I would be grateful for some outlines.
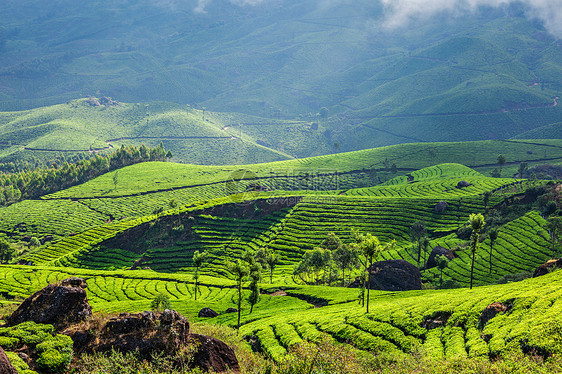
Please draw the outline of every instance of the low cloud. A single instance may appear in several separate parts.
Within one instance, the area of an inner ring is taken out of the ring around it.
[[[384,26],[388,28],[393,28],[406,26],[412,21],[425,19],[441,15],[447,15],[459,17],[466,14],[475,12],[480,8],[485,6],[490,7],[497,7],[507,6],[511,4],[520,4],[524,5],[528,17],[538,19],[543,22],[546,29],[553,35],[558,38],[562,38],[562,0],[381,0],[385,10],[385,15]]]

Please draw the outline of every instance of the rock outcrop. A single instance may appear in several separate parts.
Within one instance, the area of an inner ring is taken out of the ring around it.
[[[369,276],[370,288],[385,291],[396,291],[421,290],[421,273],[417,267],[404,260],[388,260],[373,263],[373,264],[369,269]]]
[[[479,326],[482,330],[487,323],[499,313],[504,313],[510,310],[511,306],[500,302],[496,302],[487,306],[481,314],[479,318]]]
[[[18,374],[18,373],[15,367],[11,363],[3,349],[0,346],[0,374]]]
[[[198,314],[198,317],[203,318],[213,318],[218,316],[219,314],[215,311],[210,308],[206,307],[202,309],[201,309]]]
[[[469,182],[465,181],[460,181],[458,182],[456,187],[459,189],[464,188],[471,186],[471,184]]]
[[[440,246],[436,246],[431,252],[428,258],[426,265],[426,269],[429,269],[437,266],[436,257],[440,255],[445,256],[448,260],[452,260],[454,257],[454,253],[448,249]]]
[[[117,350],[124,353],[133,351],[137,351],[142,358],[150,360],[154,352],[161,352],[168,356],[172,357],[181,352],[187,347],[193,347],[193,358],[190,362],[190,366],[201,368],[205,371],[222,372],[229,370],[236,372],[240,370],[238,362],[234,352],[226,343],[211,337],[190,333],[188,320],[175,311],[166,310],[160,313],[148,311],[134,314],[124,313],[110,319],[105,323],[86,326],[84,330],[72,331],[71,336],[74,342],[74,348],[76,352],[81,353],[108,352],[112,350]]]
[[[445,212],[448,206],[448,203],[445,201],[439,201],[434,208],[434,211],[437,213],[441,213]]]
[[[134,314],[124,313],[110,319],[97,331],[93,329],[75,331],[72,335],[75,350],[80,353],[107,352],[113,349],[123,352],[136,351],[144,358],[149,359],[153,352],[165,352],[169,354],[174,354],[187,344],[189,339],[189,322],[176,311],[165,310],[162,314],[149,311]]]
[[[54,325],[56,329],[62,329],[70,324],[80,322],[86,320],[92,313],[92,309],[88,302],[85,289],[87,286],[85,280],[80,278],[69,278],[57,284],[51,284],[27,298],[23,302],[11,315],[6,318],[7,326],[13,326],[28,321],[32,321],[37,323],[50,324]]]
[[[533,278],[534,277],[542,276],[547,274],[553,269],[558,268],[562,268],[562,259],[552,259],[541,265],[536,268],[533,274]]]
[[[217,339],[203,335],[191,334],[190,337],[190,342],[197,347],[193,357],[193,365],[202,369],[205,371],[222,372],[229,370],[236,372],[240,371],[239,364],[234,352],[227,344]]]

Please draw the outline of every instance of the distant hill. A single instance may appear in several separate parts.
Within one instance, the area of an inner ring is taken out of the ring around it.
[[[234,165],[263,163],[332,154],[371,148],[371,144],[382,145],[395,136],[366,124],[354,128],[351,122],[343,122],[338,130],[334,120],[303,119],[297,120],[272,119],[231,112],[215,112],[167,102],[131,103],[117,102],[105,97],[89,97],[57,105],[16,112],[0,112],[0,163],[38,158],[46,160],[85,153],[109,151],[124,144],[138,146],[142,144],[154,147],[162,142],[165,148],[173,153],[172,161],[205,165]],[[527,139],[544,139],[538,142],[526,141],[532,145],[529,150],[536,153],[530,158],[534,160],[551,161],[551,151],[559,147],[560,125],[556,123],[520,133],[516,138],[521,139],[518,152]],[[408,131],[412,136],[425,130],[424,139],[436,138],[441,141],[458,138],[469,140],[485,138],[474,126],[478,126],[479,122],[457,123],[453,129],[427,119],[425,125]],[[443,154],[454,158],[441,158],[441,162],[456,162],[477,167],[477,162],[471,162],[470,145],[462,143],[458,151],[447,149]],[[423,141],[408,147],[395,149],[412,149],[436,160],[443,155],[435,154],[442,144]],[[504,152],[505,146],[518,144],[512,141],[499,141],[485,144],[486,152],[494,156],[489,160]],[[505,122],[503,131],[507,134],[515,127]],[[507,117],[513,118],[513,114],[503,113]],[[542,144],[550,144],[545,147],[535,147]],[[384,146],[379,152],[386,153]],[[489,126],[481,121],[480,126]],[[511,162],[515,162],[514,158],[507,158]],[[414,142],[413,136],[407,143]],[[526,159],[518,156],[517,161]],[[492,127],[501,126],[495,122]],[[466,134],[456,134],[463,130]]]
[[[283,0],[263,2],[255,6],[239,6],[227,1],[210,1],[204,12],[196,12],[196,1],[119,1],[109,6],[100,0],[78,5],[70,0],[52,2],[7,0],[0,3],[0,111],[23,110],[57,104],[89,95],[108,96],[123,102],[167,101],[215,112],[255,115],[272,121],[266,126],[244,126],[243,131],[264,146],[298,157],[369,148],[407,142],[455,141],[511,138],[561,121],[562,113],[558,101],[562,91],[562,46],[536,21],[528,19],[517,5],[470,14],[453,20],[435,19],[412,28],[385,29],[382,5],[375,1],[329,2]],[[250,144],[233,152],[225,145],[193,141],[183,147],[183,160],[189,160],[195,149],[206,149],[204,158],[216,157],[213,149],[218,149],[232,162],[270,161],[287,157]],[[281,118],[320,124],[306,146],[294,146],[307,138],[301,125],[279,132],[272,123]],[[51,131],[56,124],[33,128],[34,136]],[[173,122],[156,127],[163,133],[173,132]],[[217,131],[207,128],[199,132],[217,136]],[[95,135],[87,141],[101,148]]]

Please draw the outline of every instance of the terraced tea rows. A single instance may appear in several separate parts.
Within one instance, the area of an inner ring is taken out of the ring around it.
[[[439,200],[430,199],[361,198],[341,196],[334,196],[330,201],[319,201],[313,196],[305,197],[302,203],[298,204],[284,223],[283,229],[277,237],[271,242],[270,247],[278,251],[287,260],[297,261],[302,255],[304,251],[312,249],[320,244],[329,232],[333,232],[345,241],[350,242],[352,229],[356,228],[361,232],[369,232],[379,237],[382,241],[397,240],[399,245],[410,245],[409,231],[411,226],[415,221],[424,221],[428,230],[436,232],[444,232],[456,230],[466,222],[468,215],[472,212],[485,210],[481,197],[475,196],[459,199],[449,200],[447,209],[441,213],[435,212],[435,207]]]
[[[78,202],[68,200],[54,201],[31,201],[27,200],[7,207],[1,208],[0,231],[7,233],[14,239],[21,239],[24,235],[35,236],[40,238],[49,235],[53,235],[61,237],[69,234],[83,231],[85,228],[104,224],[109,217],[91,210]]]
[[[445,199],[482,194],[485,192],[498,190],[503,192],[503,190],[509,191],[509,187],[516,186],[521,192],[524,188],[512,179],[504,179],[481,177],[468,177],[466,178],[458,178],[417,182],[387,186],[380,186],[367,188],[347,190],[344,194],[354,196],[395,197],[407,197],[411,198],[422,197],[428,197]],[[459,187],[459,182],[466,182],[470,184],[465,187]]]
[[[539,278],[505,285],[476,287],[472,290],[413,291],[400,294],[372,291],[371,314],[365,315],[362,307],[353,300],[358,290],[333,287],[328,293],[323,293],[317,287],[295,286],[288,289],[289,296],[275,296],[263,295],[253,314],[243,311],[241,334],[256,335],[265,352],[277,360],[281,360],[287,348],[304,340],[317,341],[325,334],[331,339],[353,345],[355,349],[403,355],[421,349],[436,358],[486,357],[490,354],[496,355],[510,348],[520,349],[521,344],[550,352],[562,352],[562,346],[557,343],[559,337],[553,330],[560,319],[562,305],[556,301],[562,294],[562,272],[558,271]],[[0,277],[0,294],[21,297],[26,296],[45,285],[72,275],[84,277],[88,283],[88,296],[96,310],[115,311],[135,311],[147,308],[151,299],[161,293],[169,295],[175,308],[193,317],[202,306],[211,306],[221,311],[234,304],[235,295],[234,282],[204,276],[202,280],[202,292],[196,303],[192,298],[193,288],[188,275],[163,275],[150,271],[105,272],[101,271],[23,266],[3,266]],[[483,327],[478,325],[478,317],[487,305],[498,300],[513,305],[510,312],[496,317]],[[293,294],[316,297],[320,291],[326,298],[328,306],[316,308],[289,295]],[[231,325],[235,323],[235,314],[222,314],[216,321]]]
[[[533,271],[537,266],[547,261],[554,255],[550,247],[550,236],[547,230],[546,221],[536,212],[531,212],[523,217],[507,224],[499,229],[498,239],[494,242],[492,254],[492,268],[490,272],[490,239],[488,238],[483,242],[477,251],[474,272],[474,278],[475,284],[490,284],[507,275]],[[465,286],[470,283],[470,266],[471,258],[469,249],[454,251],[458,257],[449,262],[448,267],[443,271],[444,277],[452,279]],[[450,249],[454,245],[454,241],[447,241],[438,243]],[[438,278],[439,272],[436,268],[428,271],[434,278]],[[402,252],[403,257],[409,258]]]
[[[259,340],[265,352],[275,359],[281,361],[288,347],[303,340],[318,341],[324,333],[328,338],[349,344],[358,349],[379,352],[386,352],[398,356],[420,350],[435,358],[447,358],[486,357],[499,354],[509,349],[538,349],[550,352],[561,352],[562,347],[559,343],[560,335],[552,332],[560,322],[559,312],[562,307],[555,301],[562,293],[562,287],[560,281],[561,271],[551,275],[523,282],[499,286],[478,287],[472,290],[420,291],[403,293],[400,297],[391,293],[375,292],[370,315],[365,315],[363,309],[355,303],[340,304],[304,311],[297,316],[277,316],[247,323],[240,330],[247,335],[255,335]],[[479,326],[478,318],[486,306],[499,300],[513,306],[511,311],[497,316],[484,326]],[[307,293],[308,288],[303,288],[298,292]],[[342,293],[351,292],[340,288]]]

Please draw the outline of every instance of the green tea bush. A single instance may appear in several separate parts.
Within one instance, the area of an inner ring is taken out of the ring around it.
[[[8,358],[19,374],[37,374],[37,372],[29,369],[29,367],[27,363],[14,352],[5,352]]]
[[[0,328],[0,346],[5,340],[7,349],[13,349],[25,346],[36,350],[38,357],[36,362],[39,368],[49,373],[62,373],[67,369],[73,357],[73,340],[68,336],[54,333],[54,326],[45,324],[39,324],[29,321],[12,327],[8,327]]]

